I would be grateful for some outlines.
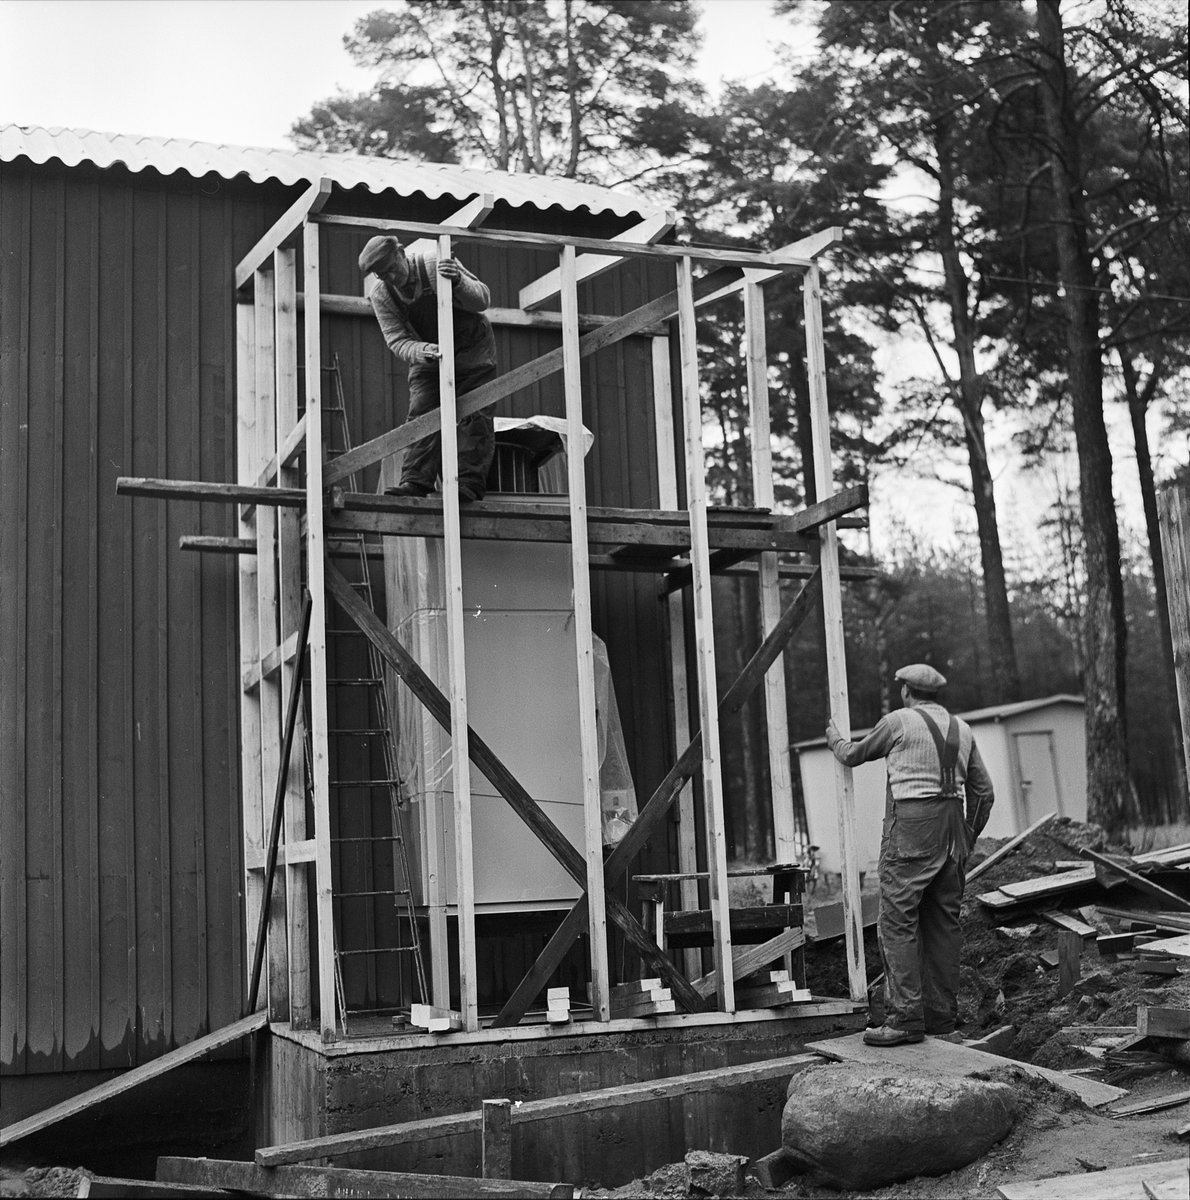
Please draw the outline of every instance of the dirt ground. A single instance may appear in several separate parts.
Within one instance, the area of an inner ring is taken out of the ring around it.
[[[1174,1130],[1190,1121],[1190,1106],[1119,1119],[1089,1108],[1069,1094],[1010,1068],[1012,1058],[1062,1070],[1076,1070],[1129,1090],[1131,1100],[1190,1089],[1190,1073],[1148,1052],[1095,1056],[1084,1049],[1095,1037],[1065,1038],[1060,1031],[1067,1026],[1135,1026],[1138,1004],[1190,1008],[1190,974],[1170,977],[1143,974],[1135,957],[1100,959],[1092,942],[1084,946],[1080,981],[1066,998],[1058,998],[1058,972],[1041,964],[1041,952],[1057,949],[1059,927],[1024,909],[1009,917],[982,906],[975,897],[1010,882],[1057,872],[1056,863],[1076,860],[1081,846],[1112,849],[1100,828],[1059,818],[974,882],[965,900],[960,1029],[970,1039],[1005,1025],[1015,1025],[1018,1034],[1007,1052],[1006,1075],[1022,1096],[1022,1113],[1009,1137],[965,1169],[937,1178],[922,1177],[871,1192],[843,1193],[795,1177],[781,1191],[767,1192],[752,1178],[738,1195],[818,1198],[871,1197],[883,1200],[984,1200],[1002,1184],[1179,1158],[1188,1152]],[[847,979],[841,941],[809,948],[807,956],[808,983],[816,995],[846,995]],[[686,1164],[671,1164],[643,1180],[597,1196],[692,1196]],[[865,934],[865,957],[870,981],[882,972],[874,928]],[[973,867],[1005,842],[982,838],[969,864]],[[873,996],[871,1020],[877,1024],[883,1015],[880,996]],[[1098,893],[1104,904],[1118,905],[1117,893]],[[1059,896],[1053,906],[1073,913]],[[815,896],[811,904],[834,897]],[[864,891],[876,886],[869,878]]]

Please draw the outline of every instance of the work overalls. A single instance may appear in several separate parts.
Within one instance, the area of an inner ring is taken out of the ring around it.
[[[474,313],[455,307],[453,313],[457,397],[461,397],[497,375],[495,338],[490,321],[484,313]],[[494,454],[493,406],[458,422],[459,488],[481,498],[485,493],[487,476]],[[437,432],[407,447],[402,466],[400,482],[432,490],[441,471],[441,433]],[[411,303],[405,303],[391,286],[386,284],[390,298],[423,342],[438,343],[437,296],[429,287],[424,261],[418,260],[416,264],[422,275],[423,293]],[[410,395],[407,419],[412,420],[440,407],[439,363],[413,363],[408,373]]]
[[[945,740],[935,722],[920,709],[912,709],[928,726],[938,752],[941,769],[940,794],[924,799],[894,800],[889,789],[879,868],[881,891],[878,934],[885,975],[885,1023],[910,1033],[948,1034],[954,1031],[957,1018],[962,938],[960,911],[965,878],[964,867],[973,840],[965,819],[965,797],[955,778],[960,748],[959,723],[951,716]]]

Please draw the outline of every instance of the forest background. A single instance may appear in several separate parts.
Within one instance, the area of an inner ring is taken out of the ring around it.
[[[872,573],[844,590],[852,725],[863,729],[896,704],[891,673],[904,662],[929,661],[952,679],[943,699],[955,712],[1065,692],[1086,696],[1090,817],[1113,829],[1190,820],[1156,506],[1159,485],[1190,480],[1185,448],[1190,430],[1190,211],[1186,7],[1180,0],[990,0],[775,0],[774,9],[814,52],[779,51],[772,75],[707,91],[694,78],[699,5],[678,0],[596,3],[585,0],[405,0],[361,18],[343,41],[356,64],[375,72],[371,89],[326,99],[293,125],[296,146],[568,176],[635,191],[679,213],[678,239],[772,250],[832,225],[847,233],[825,261],[827,365],[838,481],[865,481],[911,507],[924,479],[940,480],[966,499],[956,528],[937,538],[895,527],[885,539],[848,535],[844,561]],[[718,503],[752,503],[742,312],[721,304],[700,310],[699,333],[710,479]],[[779,507],[796,507],[815,497],[799,290],[785,278],[766,287],[774,463]],[[764,722],[757,698],[723,734],[732,853],[763,860],[773,854]],[[821,736],[828,711],[822,631],[805,630],[786,653],[790,730],[793,741]],[[733,678],[761,639],[755,581],[725,577],[716,582],[717,658],[723,680]],[[1009,463],[1048,496],[1037,511],[1001,511],[996,477]],[[913,370],[881,371],[890,343],[906,347]],[[1121,489],[1140,493],[1143,520],[1122,519]],[[1113,452],[1109,424],[1130,430],[1130,453]]]

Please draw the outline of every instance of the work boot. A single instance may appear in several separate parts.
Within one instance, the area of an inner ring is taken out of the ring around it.
[[[866,1029],[863,1035],[863,1040],[865,1044],[884,1047],[902,1044],[921,1043],[924,1039],[924,1033],[906,1031],[886,1023],[880,1027]]]
[[[415,482],[403,482],[396,486],[385,489],[384,495],[399,497],[414,497],[419,498],[428,496],[432,493],[432,489],[422,484]]]
[[[485,489],[478,485],[460,485],[459,490],[459,497],[461,502],[476,502],[484,499]]]

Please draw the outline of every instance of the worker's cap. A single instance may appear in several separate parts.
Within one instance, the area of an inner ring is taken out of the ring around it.
[[[947,681],[946,677],[928,664],[920,663],[904,666],[895,673],[895,679],[923,692],[936,692],[946,685]]]
[[[402,243],[394,236],[374,236],[366,243],[359,257],[359,267],[364,274],[373,273],[387,265],[402,249]]]

